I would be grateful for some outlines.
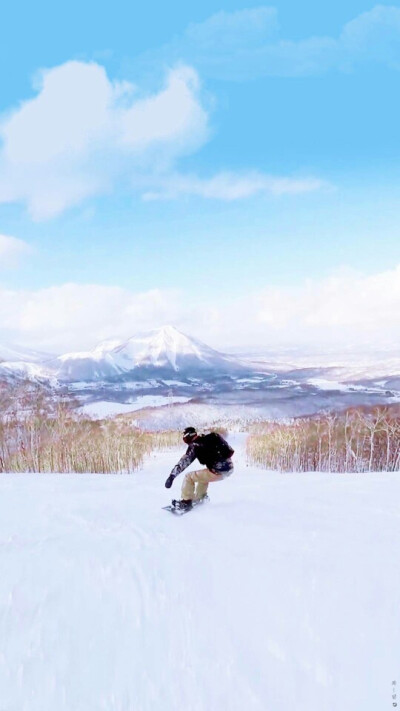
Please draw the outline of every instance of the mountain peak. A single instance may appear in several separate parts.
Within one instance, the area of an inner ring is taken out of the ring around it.
[[[140,379],[146,377],[173,377],[178,372],[189,377],[202,375],[225,374],[242,370],[244,365],[230,356],[218,352],[201,341],[186,335],[170,324],[166,324],[160,328],[131,337],[127,341],[109,340],[100,343],[93,351],[63,354],[48,363],[49,372],[62,380],[73,382],[122,378],[128,373]]]
[[[179,330],[175,326],[169,325],[163,325],[163,326],[151,332],[154,337],[167,340],[172,341],[180,342],[182,339],[192,341],[194,340]]]
[[[176,371],[180,370],[181,359],[189,357],[194,358],[199,361],[206,361],[209,356],[213,351],[206,346],[184,334],[175,327],[170,325],[165,325],[160,328],[154,330],[139,340],[135,338],[129,340],[129,344],[136,350],[140,343],[140,352],[136,352],[136,356],[139,363],[146,366],[163,367],[169,367]]]
[[[176,334],[180,334],[182,335],[180,331],[174,326],[167,324],[165,325],[164,325],[158,329],[155,330],[157,330],[161,333],[163,333],[172,335]]]

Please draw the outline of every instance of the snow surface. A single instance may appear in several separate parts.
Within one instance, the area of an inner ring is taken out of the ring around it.
[[[247,423],[259,420],[265,421],[265,412],[243,405],[235,405],[199,403],[189,399],[189,402],[172,405],[168,408],[156,408],[138,413],[136,424],[146,430],[157,431],[168,429],[184,429],[188,422],[199,429],[220,426],[226,426],[229,421],[229,430],[243,431]]]
[[[79,408],[79,411],[93,418],[101,418],[135,411],[149,407],[157,407],[179,403],[184,403],[189,402],[190,398],[182,396],[145,395],[137,398],[137,400],[131,403],[123,403],[104,401],[93,402],[86,404]]]
[[[345,383],[324,378],[317,378],[313,377],[308,379],[307,382],[322,390],[326,392],[333,391],[350,392],[359,391],[365,393],[381,393],[381,388],[368,387],[364,385],[358,385],[350,383]]]
[[[0,479],[0,711],[289,711],[379,711],[392,708],[392,680],[399,677],[400,630],[398,622],[400,578],[399,494],[400,478],[397,474],[345,475],[272,473],[245,466],[242,450],[243,438],[239,435],[231,439],[235,449],[236,471],[228,480],[210,486],[211,502],[179,519],[160,509],[179,491],[178,481],[169,493],[162,484],[182,450],[154,454],[136,475],[2,475]]]

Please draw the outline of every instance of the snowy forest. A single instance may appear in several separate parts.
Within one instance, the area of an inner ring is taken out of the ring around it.
[[[132,423],[132,416],[122,415],[98,420],[89,418],[78,411],[73,396],[56,397],[34,383],[25,381],[12,388],[4,383],[0,391],[0,472],[66,472],[131,473],[141,465],[144,457],[154,450],[177,446],[182,442],[179,429],[148,431]],[[209,422],[204,430],[214,429],[226,433],[229,428],[248,433],[246,449],[249,462],[269,470],[288,471],[360,472],[367,471],[398,471],[400,467],[400,409],[398,405],[371,408],[363,407],[353,408],[340,412],[293,418],[288,421],[228,422]]]

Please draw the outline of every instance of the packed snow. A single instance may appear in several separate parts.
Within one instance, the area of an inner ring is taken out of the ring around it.
[[[242,434],[230,439],[235,449],[236,472],[226,481],[210,485],[211,502],[178,519],[160,508],[179,493],[180,478],[168,492],[163,482],[184,449],[153,454],[135,475],[1,475],[0,480],[0,705],[1,711],[284,711],[383,711],[392,707],[392,680],[399,679],[400,628],[398,622],[400,579],[399,474],[277,474],[245,465]]]

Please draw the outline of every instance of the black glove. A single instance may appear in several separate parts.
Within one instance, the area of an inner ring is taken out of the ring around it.
[[[171,488],[175,477],[173,474],[170,474],[165,483],[165,488]]]

